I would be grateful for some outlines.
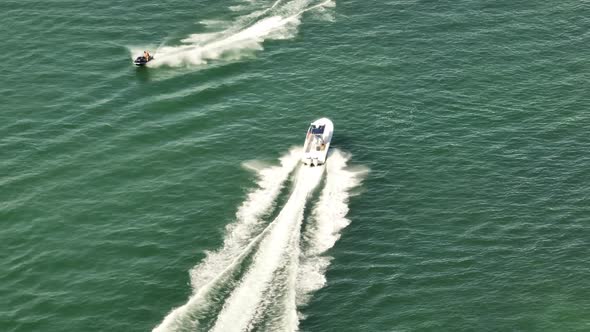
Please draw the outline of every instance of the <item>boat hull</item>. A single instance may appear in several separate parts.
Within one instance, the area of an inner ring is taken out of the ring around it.
[[[334,129],[332,121],[327,118],[321,118],[311,123],[307,133],[305,142],[304,142],[302,162],[306,165],[315,166],[323,165],[326,161],[332,138]]]

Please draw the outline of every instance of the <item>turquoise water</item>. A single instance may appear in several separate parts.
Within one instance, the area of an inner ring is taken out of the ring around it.
[[[370,3],[356,0],[328,2],[307,0],[86,2],[61,0],[27,3],[8,0],[0,5],[0,33],[4,42],[0,81],[0,233],[0,331],[234,331],[586,331],[590,329],[589,240],[590,236],[589,77],[590,14],[587,1],[534,2],[522,1],[385,1]],[[325,167],[311,169],[299,167],[296,146],[302,146],[309,121],[326,116],[335,123],[333,153]],[[156,60],[147,68],[135,68],[130,60],[146,48],[155,52]]]

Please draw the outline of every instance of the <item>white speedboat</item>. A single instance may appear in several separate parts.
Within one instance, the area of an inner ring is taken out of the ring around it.
[[[311,123],[307,133],[306,139],[304,144],[302,162],[307,165],[314,166],[321,165],[325,163],[327,156],[334,129],[333,124],[328,118],[321,118]]]

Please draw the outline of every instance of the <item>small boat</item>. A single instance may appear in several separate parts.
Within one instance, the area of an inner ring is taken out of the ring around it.
[[[327,158],[327,156],[334,129],[333,124],[328,118],[321,118],[311,123],[307,133],[306,139],[304,144],[302,161],[305,165],[316,166],[324,164]]]
[[[148,62],[153,60],[154,58],[154,57],[150,55],[149,58],[144,57],[146,56],[141,56],[137,57],[134,61],[134,64],[138,66],[145,66]]]

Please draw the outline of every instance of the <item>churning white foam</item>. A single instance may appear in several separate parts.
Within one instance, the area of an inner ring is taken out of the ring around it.
[[[245,276],[226,302],[212,331],[242,331],[249,330],[253,319],[264,298],[264,292],[270,287],[276,272],[290,252],[297,249],[299,244],[298,237],[304,209],[307,198],[320,181],[323,171],[323,167],[310,168],[304,167],[299,169],[293,193],[273,223],[271,230],[261,242],[253,262]],[[297,316],[288,314],[294,318],[284,320],[288,326],[284,326],[280,330],[291,331],[297,328]]]
[[[255,234],[260,232],[264,223],[261,218],[272,206],[289,175],[299,162],[301,157],[300,148],[293,148],[284,156],[280,160],[280,166],[264,167],[257,170],[258,180],[257,184],[259,188],[249,193],[246,199],[239,208],[236,214],[236,222],[228,225],[226,229],[226,235],[223,248],[218,251],[208,253],[205,261],[191,270],[191,281],[194,291],[218,274],[226,263],[231,261],[252,239]],[[255,169],[256,162],[247,162],[243,166],[250,169]]]
[[[212,60],[222,59],[230,61],[251,55],[255,52],[263,49],[262,43],[266,40],[275,39],[287,39],[295,36],[299,25],[301,15],[308,11],[328,7],[333,7],[335,4],[333,0],[329,0],[314,4],[315,0],[277,0],[265,9],[252,12],[241,17],[221,31],[193,34],[182,40],[180,46],[167,46],[159,47],[154,53],[155,59],[147,65],[151,67],[168,66],[172,67],[192,65],[203,65]],[[130,47],[129,49],[133,58],[140,55],[144,48]],[[218,25],[220,21],[215,21]]]
[[[247,331],[261,327],[269,311],[273,313],[270,324],[270,330],[285,331],[297,331],[299,323],[298,307],[306,303],[313,292],[326,284],[325,273],[330,261],[326,253],[340,237],[340,231],[351,222],[346,218],[351,190],[359,185],[368,170],[363,168],[350,169],[347,165],[350,156],[337,150],[332,150],[325,166],[312,168],[303,166],[296,171],[292,192],[277,216],[271,223],[265,224],[261,217],[274,205],[282,188],[300,160],[300,149],[294,149],[281,159],[281,166],[268,167],[258,162],[245,162],[244,167],[256,171],[259,176],[258,189],[251,192],[237,212],[237,220],[227,228],[227,234],[222,249],[207,254],[205,260],[191,271],[191,281],[194,292],[187,303],[169,313],[154,331],[196,330],[199,324],[199,311],[207,306],[209,300],[218,303],[219,299],[211,300],[210,293],[216,293],[216,285],[231,285],[231,289],[216,310],[212,331]],[[325,184],[313,209],[303,236],[301,232],[305,206],[312,193],[321,181],[323,172],[327,174]],[[246,267],[246,271],[236,275],[231,272]],[[245,256],[252,257],[246,262]]]
[[[306,303],[313,292],[323,287],[326,283],[325,272],[330,263],[331,257],[325,255],[326,250],[331,249],[340,237],[341,230],[349,225],[350,221],[345,217],[349,210],[348,202],[352,194],[351,190],[359,185],[369,170],[363,167],[358,167],[354,169],[346,168],[350,156],[338,150],[333,150],[326,164],[326,182],[318,201],[313,210],[312,215],[304,236],[305,247],[302,252],[300,265],[298,270],[297,285],[297,305],[302,305]]]
[[[259,188],[249,193],[246,199],[237,212],[235,222],[227,226],[224,244],[220,250],[207,253],[205,260],[190,271],[193,294],[189,299],[187,303],[171,311],[153,331],[176,331],[184,327],[196,327],[197,323],[192,316],[193,311],[202,303],[216,282],[221,282],[231,269],[240,263],[256,241],[256,233],[261,231],[263,224],[262,216],[271,208],[289,175],[300,161],[300,148],[293,148],[289,153],[281,158],[281,166],[261,167],[254,162],[245,163],[244,167],[257,171]]]

